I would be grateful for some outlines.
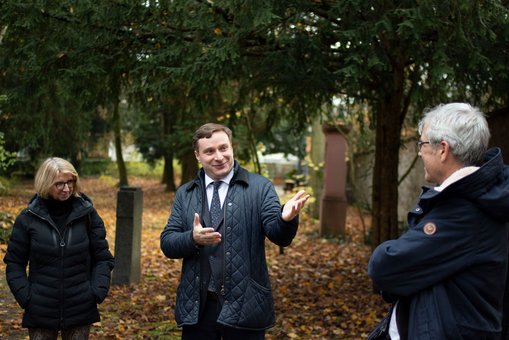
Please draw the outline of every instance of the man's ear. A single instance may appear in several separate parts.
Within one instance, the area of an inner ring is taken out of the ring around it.
[[[198,161],[199,162],[200,162],[199,157],[199,153],[196,151],[194,151],[194,154],[196,158]]]
[[[446,161],[449,157],[452,157],[451,149],[450,146],[447,141],[441,141],[439,145],[440,150],[439,148],[438,152],[440,153],[440,158],[442,163]]]

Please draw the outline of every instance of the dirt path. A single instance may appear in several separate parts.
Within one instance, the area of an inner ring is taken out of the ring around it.
[[[0,281],[0,339],[28,339],[28,334],[26,329],[22,329],[21,327],[22,309],[18,306],[9,289],[5,279],[5,267],[2,263],[2,273]],[[1,258],[3,259],[5,252],[5,246],[2,244]]]

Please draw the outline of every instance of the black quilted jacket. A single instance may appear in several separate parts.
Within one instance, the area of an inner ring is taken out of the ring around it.
[[[38,196],[34,197],[29,204],[16,219],[5,257],[7,281],[14,296],[24,311],[22,327],[37,327],[49,329],[61,329],[91,324],[100,320],[97,305],[104,300],[109,289],[111,271],[115,262],[108,248],[104,224],[89,199],[82,193],[82,197],[74,198],[73,209],[68,218],[65,233],[61,235]],[[29,268],[27,275],[27,264]]]
[[[298,217],[288,223],[281,219],[281,206],[273,185],[270,181],[262,176],[248,172],[236,163],[234,173],[224,205],[224,233],[223,237],[224,247],[224,303],[217,322],[230,327],[255,330],[267,329],[274,325],[275,319],[272,292],[270,285],[266,261],[264,243],[265,237],[280,246],[288,246],[296,234],[298,226]],[[167,257],[176,259],[183,258],[181,281],[178,288],[175,314],[178,325],[192,325],[198,322],[200,303],[200,249],[195,246],[192,239],[193,218],[196,211],[201,215],[204,193],[203,168],[195,180],[183,185],[177,192],[168,222],[161,235],[161,249]]]

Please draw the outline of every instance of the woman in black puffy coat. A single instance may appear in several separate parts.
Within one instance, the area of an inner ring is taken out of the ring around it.
[[[79,177],[73,165],[64,159],[53,157],[45,160],[37,172],[35,179],[35,195],[16,219],[5,257],[7,282],[15,298],[24,311],[22,326],[28,328],[30,339],[56,339],[60,331],[63,339],[88,339],[91,325],[101,319],[96,305],[104,300],[109,290],[111,272],[114,265],[114,259],[109,250],[104,224],[89,198],[80,191]]]

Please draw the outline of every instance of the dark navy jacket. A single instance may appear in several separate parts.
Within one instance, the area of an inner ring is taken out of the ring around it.
[[[15,298],[24,311],[22,326],[29,328],[63,329],[91,324],[100,320],[97,305],[105,299],[110,285],[110,276],[114,261],[105,238],[106,234],[103,222],[90,201],[85,195],[81,193],[81,197],[74,198],[72,211],[67,220],[65,231],[62,235],[52,220],[46,207],[42,204],[39,195],[33,198],[26,209],[21,212],[15,221],[5,257],[7,282]],[[27,264],[29,269],[27,274]]]
[[[498,339],[501,331],[502,307],[508,259],[508,228],[506,224],[509,220],[509,168],[503,164],[500,149],[494,148],[487,152],[484,164],[475,172],[450,185],[440,192],[425,188],[417,205],[408,215],[409,230],[398,239],[384,242],[374,250],[368,266],[368,273],[385,296],[408,299],[409,303],[408,338],[413,340],[430,339]]]
[[[265,256],[265,237],[280,246],[288,246],[296,234],[298,226],[298,217],[289,222],[282,221],[281,206],[273,185],[270,181],[262,176],[248,172],[235,162],[234,172],[224,204],[224,234],[222,240],[224,244],[224,303],[217,322],[230,327],[245,329],[260,330],[271,327],[275,322],[273,299]],[[160,244],[162,251],[167,257],[176,259],[183,258],[181,280],[177,290],[177,298],[175,315],[178,325],[192,325],[198,322],[200,306],[200,288],[204,281],[200,276],[200,250],[193,242],[192,235],[194,214],[202,212],[202,205],[206,204],[204,192],[203,169],[201,169],[195,180],[183,185],[177,192],[168,222],[161,235]],[[201,225],[208,225],[202,220]]]

